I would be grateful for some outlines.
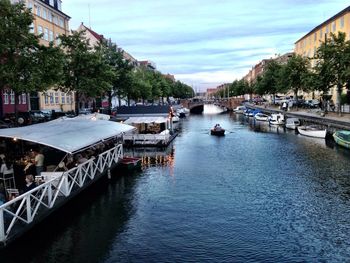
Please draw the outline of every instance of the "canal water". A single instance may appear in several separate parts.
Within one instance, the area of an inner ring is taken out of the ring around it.
[[[74,200],[0,255],[0,262],[201,262],[349,262],[350,255],[350,152],[324,140],[304,137],[283,129],[245,119],[242,115],[222,113],[213,106],[206,106],[204,114],[191,116],[179,123],[180,134],[166,150],[157,152],[146,150],[135,151],[131,153],[143,156],[143,171],[114,177],[111,181],[103,180]],[[228,131],[224,137],[211,136],[209,131],[217,122]]]

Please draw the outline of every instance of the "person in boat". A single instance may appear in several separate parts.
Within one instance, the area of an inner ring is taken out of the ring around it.
[[[220,125],[221,124],[216,124],[214,128],[217,132],[218,131],[222,129]]]

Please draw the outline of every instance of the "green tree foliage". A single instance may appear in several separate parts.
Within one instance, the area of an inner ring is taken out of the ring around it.
[[[262,79],[260,79],[257,86],[256,87],[256,92],[259,94],[271,94],[273,97],[273,103],[275,99],[275,95],[280,92],[285,92],[287,89],[283,86],[281,82],[282,78],[283,66],[275,61],[276,60],[271,60],[267,62],[266,68],[262,76]]]
[[[33,21],[33,17],[30,11],[26,8],[22,2],[16,4],[12,4],[6,0],[0,0],[0,87],[2,90],[9,89],[13,90],[15,94],[15,104],[17,105],[18,94],[27,93],[38,91],[44,91],[57,83],[61,77],[62,61],[63,54],[58,48],[54,48],[52,44],[47,47],[39,44],[39,37],[29,32]]]
[[[298,99],[298,92],[301,90],[308,91],[310,87],[309,83],[312,76],[310,69],[310,63],[308,58],[305,58],[299,55],[294,55],[288,60],[287,65],[283,66],[281,78],[281,82],[283,86],[282,89],[293,90],[294,98]]]
[[[101,43],[104,47],[105,55],[107,62],[112,68],[115,74],[112,79],[112,89],[108,93],[108,98],[110,107],[111,103],[112,96],[117,96],[119,101],[119,105],[121,105],[121,99],[128,96],[128,91],[132,85],[133,81],[132,76],[132,71],[135,67],[129,61],[124,58],[122,51],[117,49],[116,45],[109,43]]]
[[[330,87],[337,86],[337,106],[339,114],[341,107],[341,94],[344,87],[349,85],[350,75],[350,41],[346,41],[346,34],[342,32],[339,32],[338,35],[331,33],[329,38],[327,38],[325,42],[321,44],[317,50],[315,58],[317,59],[315,70],[316,75],[314,75],[316,86],[317,89],[325,92],[329,90]]]
[[[74,32],[70,35],[66,36],[61,36],[61,48],[65,50],[64,71],[61,83],[61,88],[67,92],[75,92],[76,110],[78,114],[79,112],[80,95],[84,95],[88,97],[94,97],[99,96],[112,89],[112,81],[116,73],[108,63],[103,46],[99,45],[94,49],[89,45],[89,41],[84,36],[84,31],[80,32]]]

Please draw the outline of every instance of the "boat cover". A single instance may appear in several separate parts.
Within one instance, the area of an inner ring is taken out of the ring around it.
[[[107,139],[135,129],[133,126],[110,121],[106,120],[105,116],[93,114],[91,115],[86,115],[73,118],[61,118],[48,122],[22,127],[14,128],[0,129],[0,137],[11,138],[45,145],[68,153],[72,153]]]
[[[145,124],[152,123],[166,123],[168,118],[166,117],[153,117],[149,116],[151,117],[131,117],[127,119],[124,123],[129,124],[134,124],[147,123]]]

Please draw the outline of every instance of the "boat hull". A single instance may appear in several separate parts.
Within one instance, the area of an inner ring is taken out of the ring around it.
[[[300,126],[298,127],[297,128],[299,133],[302,135],[310,137],[319,138],[326,138],[326,136],[327,130],[325,129],[323,130],[312,128],[305,126]]]
[[[211,129],[211,135],[218,136],[224,136],[225,134],[225,130],[224,129],[218,130]]]
[[[124,157],[120,162],[119,164],[122,169],[129,170],[141,170],[141,158],[131,157]]]
[[[336,143],[341,146],[346,148],[350,149],[350,131],[336,131],[333,135],[333,137]],[[346,138],[347,137],[349,138]]]

